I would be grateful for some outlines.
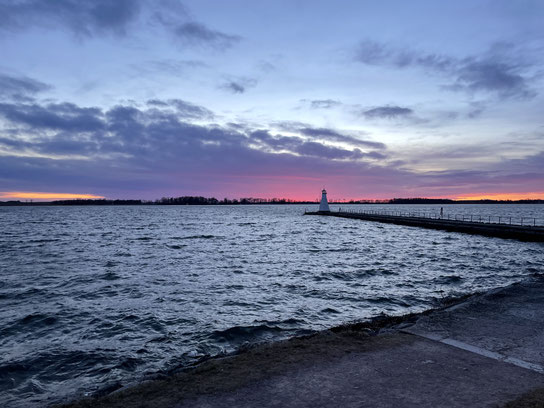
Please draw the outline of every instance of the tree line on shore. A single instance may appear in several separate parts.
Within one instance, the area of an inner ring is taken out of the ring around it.
[[[45,206],[52,205],[65,206],[76,205],[80,206],[85,205],[97,205],[101,206],[108,205],[242,205],[269,204],[273,205],[282,204],[316,204],[320,201],[300,201],[282,198],[250,198],[231,199],[225,198],[221,200],[214,197],[209,198],[200,196],[182,196],[180,197],[165,197],[155,200],[88,199],[62,200],[47,202],[17,201],[0,201],[0,206]],[[509,200],[461,200],[441,199],[419,198],[395,198],[383,200],[348,200],[330,201],[329,204],[340,204],[344,205],[349,204],[484,204],[488,203],[497,204],[544,204],[544,200],[519,200],[515,201]]]

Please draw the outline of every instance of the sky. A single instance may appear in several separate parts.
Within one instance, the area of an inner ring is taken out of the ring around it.
[[[0,200],[94,197],[155,199],[167,196],[199,195],[218,198],[275,197],[303,200],[319,198],[322,187],[328,189],[330,199],[380,199],[398,197],[499,198],[544,198],[544,2],[536,0],[403,1],[229,0],[0,0]]]

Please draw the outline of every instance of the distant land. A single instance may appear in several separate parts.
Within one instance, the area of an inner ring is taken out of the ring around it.
[[[279,198],[266,199],[258,198],[223,199],[219,200],[213,197],[209,198],[197,196],[184,196],[180,197],[165,197],[152,201],[145,200],[97,199],[83,199],[50,201],[46,202],[42,201],[0,201],[0,206],[77,206],[96,205],[100,206],[111,205],[260,205],[265,204],[269,205],[288,204],[318,204],[319,200],[313,201],[298,201],[289,199]],[[420,198],[392,198],[394,199],[376,200],[352,200],[330,201],[329,204],[340,204],[344,205],[349,204],[544,204],[544,199],[506,200],[463,200]]]

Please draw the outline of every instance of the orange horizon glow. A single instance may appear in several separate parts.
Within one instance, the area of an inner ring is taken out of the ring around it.
[[[482,194],[466,195],[456,196],[453,200],[487,200],[485,199],[494,200],[511,200],[513,201],[526,199],[531,200],[544,199],[544,192],[527,192],[525,193],[500,193]]]
[[[16,191],[14,192],[0,192],[0,199],[20,199],[45,200],[52,199],[56,200],[61,199],[102,199],[106,197],[102,196],[89,194],[61,193],[35,192],[22,192]]]

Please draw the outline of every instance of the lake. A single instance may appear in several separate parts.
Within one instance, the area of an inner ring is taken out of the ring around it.
[[[316,210],[316,205],[256,205],[252,206],[140,206],[76,207],[0,207],[0,401],[11,407],[39,406],[93,393],[105,387],[125,384],[187,364],[204,356],[227,353],[249,344],[281,339],[379,315],[420,311],[434,306],[442,299],[506,285],[544,271],[544,244],[330,217],[303,216],[304,210]],[[544,221],[544,205],[335,205],[331,208],[414,211],[453,214],[535,218]]]

